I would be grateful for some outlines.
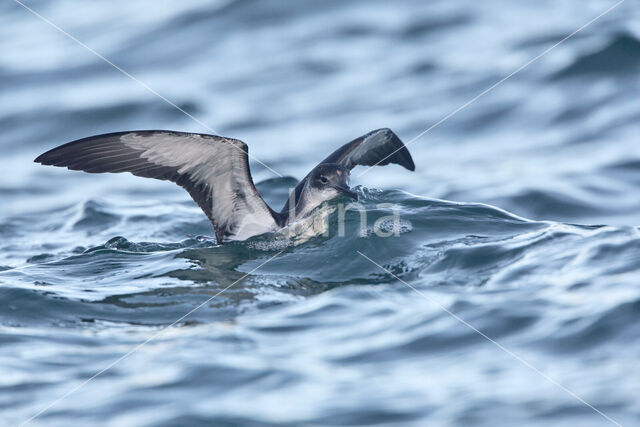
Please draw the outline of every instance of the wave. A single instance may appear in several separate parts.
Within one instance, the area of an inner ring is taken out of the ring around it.
[[[581,77],[593,75],[605,75],[611,77],[617,77],[630,76],[637,72],[640,68],[640,40],[628,33],[618,33],[611,36],[606,45],[599,49],[589,53],[585,53],[576,57],[573,62],[555,73],[552,77],[554,79],[559,79]]]

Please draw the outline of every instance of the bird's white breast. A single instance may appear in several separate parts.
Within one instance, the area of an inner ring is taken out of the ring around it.
[[[260,212],[245,214],[239,222],[235,232],[227,237],[228,240],[245,240],[251,237],[270,232],[276,231],[278,227],[275,221],[271,216],[267,216]]]

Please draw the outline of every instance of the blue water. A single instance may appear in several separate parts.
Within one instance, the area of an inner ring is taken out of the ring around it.
[[[344,237],[338,234],[336,214],[330,218],[330,233],[294,246],[267,236],[221,246],[215,244],[209,222],[184,191],[173,185],[120,174],[94,175],[35,165],[33,158],[56,145],[93,134],[130,129],[171,129],[204,133],[209,131],[11,0],[0,5],[0,425],[18,425],[77,387],[82,386],[31,421],[31,425],[457,425],[625,425],[640,424],[640,8],[632,1],[625,2],[408,146],[418,167],[413,174],[397,166],[353,171],[352,180],[369,215],[365,236],[360,235],[359,212],[347,212]],[[219,133],[246,141],[252,155],[283,175],[282,179],[257,163],[251,165],[259,189],[276,209],[284,203],[288,190],[334,148],[372,129],[389,126],[407,142],[616,3],[602,0],[514,2],[499,1],[293,2],[278,1],[98,2],[30,0],[26,4]],[[401,217],[398,236],[384,238],[372,233],[374,222],[394,210],[380,205],[389,202]],[[151,337],[153,339],[90,382],[81,384]],[[394,276],[357,254],[359,250]]]

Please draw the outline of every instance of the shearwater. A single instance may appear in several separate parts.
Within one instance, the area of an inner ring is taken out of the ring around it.
[[[357,195],[349,186],[350,171],[357,165],[370,166],[394,163],[413,171],[415,166],[408,149],[391,129],[384,128],[369,132],[340,147],[316,166],[298,183],[280,212],[274,211],[262,198],[254,185],[249,166],[247,145],[240,140],[219,136],[162,130],[129,131],[97,135],[73,141],[50,150],[36,158],[34,162],[93,173],[118,172],[129,172],[137,176],[172,181],[186,189],[212,223],[218,243],[248,239],[254,236],[283,229],[297,220],[305,218],[324,202],[343,195],[357,200]]]

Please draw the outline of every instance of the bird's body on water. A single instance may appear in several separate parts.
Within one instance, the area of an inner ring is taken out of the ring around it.
[[[370,166],[395,163],[413,171],[415,166],[410,154],[400,139],[390,130],[385,128],[369,132],[340,147],[309,172],[295,187],[281,211],[277,212],[267,205],[256,189],[249,168],[248,146],[240,140],[213,135],[157,130],[119,132],[88,137],[59,146],[39,156],[35,161],[41,164],[59,166],[92,173],[115,172],[129,172],[133,175],[171,181],[185,188],[211,221],[218,243],[241,240],[265,233],[277,231],[309,215],[325,201],[341,196],[357,199],[357,194],[349,188],[350,171],[357,165]]]

